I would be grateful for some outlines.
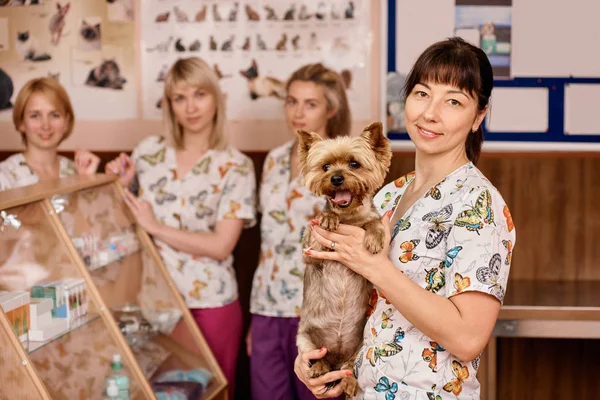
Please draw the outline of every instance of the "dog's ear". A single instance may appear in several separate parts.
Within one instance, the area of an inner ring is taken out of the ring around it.
[[[387,141],[387,139],[383,133],[383,127],[381,122],[374,122],[363,130],[361,137],[367,141],[370,145],[374,149],[381,146],[383,141]]]
[[[363,130],[361,137],[368,142],[370,146],[377,155],[380,160],[388,165],[391,161],[391,148],[389,140],[383,133],[383,126],[381,122],[374,122]]]
[[[310,147],[316,142],[323,139],[316,133],[306,131],[301,129],[297,131],[299,144],[298,145],[298,150],[299,160],[300,164],[304,164],[308,154]]]

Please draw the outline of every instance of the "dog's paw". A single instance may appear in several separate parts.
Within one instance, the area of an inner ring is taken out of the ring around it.
[[[385,233],[384,229],[367,229],[365,234],[364,241],[365,248],[373,254],[377,254],[382,251],[384,247],[385,243],[384,244],[385,238]]]
[[[346,393],[348,397],[352,397],[356,394],[358,386],[358,382],[354,376],[348,376],[350,377],[346,377],[342,378],[341,383],[341,387],[344,393]]]
[[[322,359],[318,359],[311,362],[311,366],[309,371],[308,374],[309,378],[313,379],[321,376],[331,371],[331,368],[328,362]]]
[[[331,213],[322,213],[318,218],[319,225],[320,227],[329,231],[333,231],[337,230],[338,227],[340,222],[339,221],[339,217],[337,214]]]

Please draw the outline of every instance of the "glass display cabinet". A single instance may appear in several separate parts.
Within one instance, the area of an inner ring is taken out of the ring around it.
[[[129,383],[129,399],[165,398],[165,393],[175,390],[197,399],[227,399],[227,382],[148,235],[138,227],[123,200],[123,189],[111,178],[99,175],[92,177],[73,177],[0,192],[0,360],[0,399],[104,399],[107,379],[117,374],[126,375]],[[113,370],[113,356],[120,355],[122,370]]]

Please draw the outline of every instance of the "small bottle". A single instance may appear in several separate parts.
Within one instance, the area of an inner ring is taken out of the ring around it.
[[[110,377],[107,381],[106,394],[105,400],[118,400],[119,398],[119,389],[115,380],[111,378]]]
[[[130,384],[128,376],[124,373],[122,364],[120,354],[114,354],[111,365],[112,371],[111,375],[107,380],[107,388],[109,384],[108,380],[114,380],[119,390],[118,399],[121,400],[129,400],[129,388]]]

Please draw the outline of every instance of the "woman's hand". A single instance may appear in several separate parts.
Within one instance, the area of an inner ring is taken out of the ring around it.
[[[245,338],[245,341],[247,352],[248,357],[251,357],[252,349],[252,326],[250,325],[248,332]]]
[[[148,233],[153,235],[161,228],[161,223],[156,218],[151,205],[148,201],[142,200],[139,199],[126,189],[124,199],[126,204],[136,219],[138,225]]]
[[[121,185],[125,188],[129,188],[135,176],[136,172],[135,165],[131,159],[128,155],[124,153],[120,153],[118,157],[106,164],[105,169],[105,173],[108,175],[119,176],[119,181]]]
[[[318,251],[311,249],[305,249],[304,252],[308,256],[319,259],[336,261],[342,263],[355,272],[370,280],[369,275],[373,273],[375,269],[389,263],[388,255],[390,239],[390,219],[391,213],[389,212],[382,217],[381,221],[385,230],[384,247],[379,253],[373,254],[366,249],[364,242],[366,233],[364,229],[350,225],[340,224],[338,228],[335,232],[328,231],[318,226],[317,220],[313,220],[310,226],[313,236],[323,247],[331,249],[334,242],[333,251]]]
[[[74,162],[76,171],[78,175],[94,175],[96,172],[100,162],[100,158],[94,154],[86,150],[76,149],[74,156]]]
[[[309,352],[298,354],[294,364],[294,370],[298,378],[313,394],[317,399],[338,397],[343,393],[340,384],[335,385],[333,388],[329,389],[325,386],[328,383],[337,381],[345,377],[351,376],[354,372],[347,370],[338,370],[330,372],[317,378],[312,379],[308,378],[308,373],[310,369],[310,364],[311,360],[321,359],[326,355],[327,351],[326,349],[320,349]]]

